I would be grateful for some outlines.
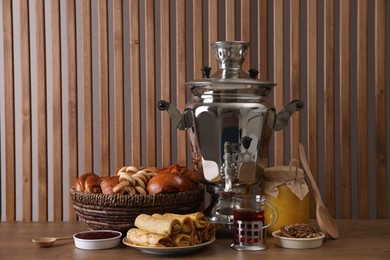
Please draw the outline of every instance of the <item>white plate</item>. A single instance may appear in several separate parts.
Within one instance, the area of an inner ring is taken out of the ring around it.
[[[280,230],[275,230],[272,234],[274,238],[275,242],[276,245],[280,247],[294,249],[303,249],[316,248],[321,247],[325,236],[324,233],[320,232],[320,236],[315,238],[294,238],[284,237],[279,235]]]
[[[211,240],[201,244],[197,245],[182,247],[161,247],[143,246],[135,245],[127,241],[127,240],[126,236],[122,241],[126,246],[132,247],[146,253],[160,255],[168,255],[183,254],[191,252],[204,247],[208,245],[213,243],[215,241],[215,237]]]

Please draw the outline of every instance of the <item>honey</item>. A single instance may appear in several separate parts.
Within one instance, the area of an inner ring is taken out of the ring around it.
[[[263,179],[260,185],[262,195],[268,200],[272,202],[276,207],[278,209],[279,217],[275,224],[267,228],[269,234],[276,230],[279,230],[282,225],[301,224],[308,224],[310,216],[310,196],[309,189],[305,180],[303,170],[295,166],[289,165],[291,166],[281,166],[266,168],[265,170]],[[265,208],[264,214],[265,216],[265,226],[272,221],[272,214],[269,209]]]

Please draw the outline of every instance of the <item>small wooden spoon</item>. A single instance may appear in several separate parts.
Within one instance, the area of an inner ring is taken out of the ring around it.
[[[319,227],[325,234],[330,236],[331,238],[336,239],[339,237],[339,233],[337,225],[335,221],[330,213],[327,209],[322,200],[320,192],[307,162],[305,151],[303,144],[299,144],[299,151],[300,159],[303,165],[304,170],[306,173],[309,179],[316,203],[316,216]]]
[[[65,237],[44,237],[34,238],[33,237],[32,242],[40,247],[44,248],[46,247],[50,247],[58,240],[73,239],[73,237],[71,236],[67,236]]]

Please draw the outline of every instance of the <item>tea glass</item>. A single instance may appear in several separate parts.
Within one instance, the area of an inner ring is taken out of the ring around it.
[[[268,248],[266,241],[266,228],[276,223],[279,216],[278,211],[274,204],[270,201],[266,199],[261,195],[257,195],[249,198],[240,198],[234,199],[233,204],[234,205],[233,212],[234,220],[233,224],[234,228],[234,238],[231,247],[237,250],[264,250]],[[264,225],[264,211],[265,207],[269,207],[271,212],[271,220],[268,225]]]

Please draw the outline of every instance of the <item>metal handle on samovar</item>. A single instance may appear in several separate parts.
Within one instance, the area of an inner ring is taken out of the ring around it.
[[[158,109],[162,111],[166,111],[170,114],[171,122],[172,126],[180,130],[185,130],[193,126],[193,122],[192,117],[189,112],[190,109],[185,109],[184,113],[182,115],[179,111],[176,106],[175,106],[164,100],[160,100],[157,105]]]
[[[275,131],[279,131],[285,128],[287,125],[292,115],[295,111],[300,111],[304,106],[304,102],[300,100],[294,100],[289,103],[282,107],[282,108],[278,114],[276,114],[276,112],[274,108],[270,109],[274,112],[269,114],[275,118],[269,121],[273,123],[273,126],[271,128]]]

